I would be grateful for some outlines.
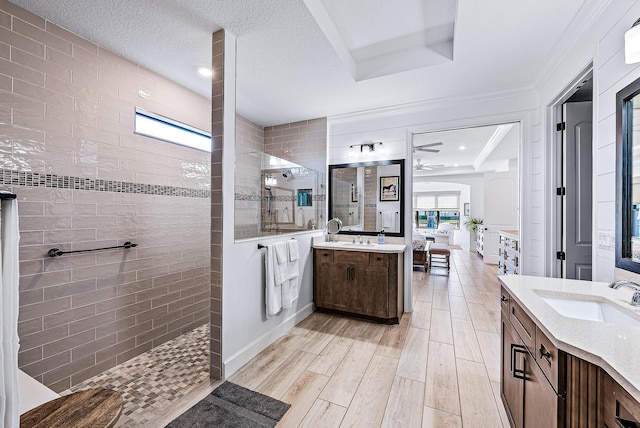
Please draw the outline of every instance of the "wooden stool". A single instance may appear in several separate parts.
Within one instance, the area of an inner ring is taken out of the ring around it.
[[[108,428],[113,427],[121,415],[123,407],[123,399],[120,392],[101,388],[96,388],[77,392],[49,401],[21,415],[20,420],[20,428],[67,428],[71,427],[78,428]]]
[[[432,268],[434,266],[434,262],[437,263],[437,267],[445,267],[450,271],[450,251],[448,245],[444,244],[434,243],[429,243],[427,249],[427,260],[428,268]]]

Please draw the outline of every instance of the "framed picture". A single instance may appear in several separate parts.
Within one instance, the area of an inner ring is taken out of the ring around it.
[[[464,203],[464,216],[469,217],[470,215],[470,203]]]
[[[380,176],[380,201],[399,201],[399,176]]]
[[[358,188],[357,186],[352,184],[351,187],[351,202],[358,202]]]

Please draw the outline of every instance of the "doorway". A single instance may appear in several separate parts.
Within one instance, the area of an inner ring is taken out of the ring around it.
[[[570,279],[592,280],[592,222],[593,202],[592,176],[593,154],[592,146],[593,90],[593,80],[591,67],[564,90],[564,95],[553,104],[552,139],[553,147],[555,179],[552,190],[553,198],[552,209],[553,213],[553,238],[554,248],[551,254],[551,276]]]
[[[485,264],[496,265],[497,273],[499,258],[499,230],[517,231],[519,227],[519,155],[521,143],[521,123],[515,122],[412,134],[413,157],[413,232],[417,234],[438,237],[440,227],[453,226],[453,242],[448,247],[474,252]],[[468,227],[478,220],[482,221],[481,227],[484,237],[484,251],[476,251],[476,236]]]

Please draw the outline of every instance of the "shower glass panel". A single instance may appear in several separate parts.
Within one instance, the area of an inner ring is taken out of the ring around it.
[[[235,239],[239,240],[271,235],[300,232],[324,227],[325,195],[320,173],[304,166],[237,144],[236,149],[234,205],[235,209]]]

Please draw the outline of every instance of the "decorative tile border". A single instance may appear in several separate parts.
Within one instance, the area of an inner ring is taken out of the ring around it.
[[[267,196],[263,196],[253,193],[249,194],[245,193],[235,193],[233,198],[237,201],[245,201],[262,202],[267,200]],[[289,201],[294,202],[298,201],[296,196],[288,196],[280,195],[278,196],[273,196],[271,200],[274,201],[287,202]],[[325,201],[325,195],[315,195],[311,196],[313,201]]]
[[[197,198],[210,198],[210,190],[206,189],[195,189],[180,187],[146,184],[109,180],[96,179],[31,172],[0,169],[0,184],[7,185],[14,185],[34,187],[41,187],[78,190],[85,190],[107,192],[142,194],[170,196],[190,197]]]

